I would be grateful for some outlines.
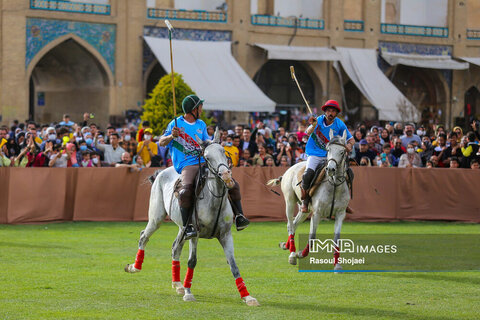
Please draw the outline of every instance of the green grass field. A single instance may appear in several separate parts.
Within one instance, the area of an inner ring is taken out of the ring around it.
[[[215,240],[200,240],[198,251],[198,261],[193,281],[192,291],[198,302],[185,302],[171,288],[171,245],[178,229],[171,223],[165,224],[153,235],[146,249],[143,270],[137,274],[126,274],[123,269],[125,265],[134,261],[139,233],[146,223],[89,223],[85,222],[38,225],[0,225],[0,319],[192,319],[449,319],[480,319],[480,272],[406,273],[299,273],[298,268],[287,264],[288,252],[278,249],[278,242],[287,238],[285,223],[254,223],[243,232],[234,232],[237,263],[251,295],[257,298],[262,306],[251,308],[242,303],[219,243]],[[347,223],[342,230],[346,233],[451,233],[480,234],[480,225],[445,223]],[[333,222],[321,222],[319,233],[333,232]],[[187,247],[182,256],[182,280],[186,269]],[[308,232],[308,224],[304,223],[296,234]]]

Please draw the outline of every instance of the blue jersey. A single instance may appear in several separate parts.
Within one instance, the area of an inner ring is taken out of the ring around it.
[[[198,157],[201,153],[201,147],[197,142],[195,136],[196,135],[203,141],[208,140],[207,127],[203,121],[199,119],[192,124],[185,121],[184,116],[177,117],[177,126],[180,130],[180,133],[178,137],[173,139],[167,146],[172,157],[173,166],[178,173],[181,173],[184,167],[191,165],[195,165],[199,163]],[[166,130],[164,136],[170,135],[175,124],[173,119],[168,125]],[[203,163],[204,161],[202,156],[199,162]]]
[[[332,131],[334,136],[340,135],[341,137],[346,130],[346,139],[347,141],[353,137],[351,135],[343,121],[338,118],[334,119],[333,123],[327,126],[325,123],[325,115],[322,115],[317,118],[317,124],[313,132],[310,136],[307,142],[306,147],[306,154],[309,156],[327,157],[326,145],[329,143],[330,129],[334,130]]]

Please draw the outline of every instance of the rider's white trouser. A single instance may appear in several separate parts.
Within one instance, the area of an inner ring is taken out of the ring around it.
[[[326,160],[326,157],[310,156],[308,156],[306,166],[306,170],[309,169],[315,170],[321,162]]]

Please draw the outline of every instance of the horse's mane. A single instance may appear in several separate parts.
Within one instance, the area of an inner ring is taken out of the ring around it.
[[[335,136],[331,139],[329,143],[333,143],[344,144],[344,142],[342,142],[342,137],[338,135],[336,136]]]

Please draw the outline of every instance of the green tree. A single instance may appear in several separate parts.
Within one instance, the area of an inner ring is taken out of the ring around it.
[[[154,134],[155,135],[162,135],[168,124],[174,117],[173,106],[173,98],[171,86],[171,75],[167,74],[160,79],[158,83],[150,94],[150,98],[146,100],[143,106],[143,113],[141,117],[142,121],[149,121]],[[184,113],[181,106],[184,98],[189,95],[195,93],[183,79],[182,75],[175,73],[175,94],[177,107],[176,110],[178,116]],[[207,119],[204,112],[202,112],[201,119],[205,121],[209,126],[213,119]]]

